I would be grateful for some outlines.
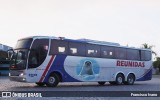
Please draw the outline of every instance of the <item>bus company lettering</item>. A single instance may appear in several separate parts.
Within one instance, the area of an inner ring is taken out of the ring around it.
[[[117,66],[121,66],[130,67],[145,67],[145,66],[144,62],[140,62],[132,61],[128,61],[118,60],[117,62]]]

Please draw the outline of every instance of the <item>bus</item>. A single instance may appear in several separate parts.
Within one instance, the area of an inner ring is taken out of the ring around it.
[[[0,76],[8,76],[9,72],[10,61],[8,60],[0,60]]]
[[[1,44],[0,45],[0,76],[4,75],[2,76],[7,75],[8,77],[9,71],[10,61],[6,58],[8,58],[7,50],[11,49],[11,47]]]
[[[39,86],[43,86],[45,85],[49,87],[53,87],[57,86],[59,82],[96,82],[100,85],[104,85],[106,81],[113,85],[115,84],[119,85],[123,84],[130,85],[134,84],[135,81],[144,81],[151,80],[152,76],[152,69],[151,50],[149,49],[129,47],[127,46],[121,46],[120,44],[116,43],[86,39],[76,39],[78,40],[64,38],[64,37],[40,36],[32,36],[28,37],[18,40],[15,48],[11,50],[13,54],[10,56],[11,62],[10,71],[9,75],[11,81],[35,83]]]

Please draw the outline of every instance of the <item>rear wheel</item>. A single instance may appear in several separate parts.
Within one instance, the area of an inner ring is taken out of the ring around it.
[[[52,74],[50,75],[46,84],[48,87],[56,87],[58,84],[60,80],[59,76],[58,75],[54,73],[55,74]]]
[[[123,84],[129,85],[133,85],[135,81],[135,76],[133,74],[129,74],[127,78],[127,82],[126,82]]]
[[[39,86],[44,86],[45,84],[46,83],[41,83],[37,82],[36,84]]]
[[[104,82],[98,82],[99,85],[104,85],[106,83]]]
[[[124,78],[122,74],[118,74],[116,78],[116,83],[117,85],[121,85],[124,81]]]

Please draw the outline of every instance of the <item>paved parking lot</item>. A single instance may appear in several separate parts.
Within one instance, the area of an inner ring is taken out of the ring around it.
[[[45,87],[39,87],[33,83],[26,83],[16,82],[10,81],[8,77],[6,76],[1,76],[0,79],[0,91],[160,91],[160,76],[153,76],[152,80],[148,81],[139,82],[135,82],[135,84],[133,85],[111,85],[108,83],[107,82],[104,86],[100,86],[95,82],[91,82],[77,83],[61,83],[56,87],[53,88],[44,86]],[[83,99],[96,99],[94,100],[101,99],[119,99],[117,100],[121,99],[125,99],[127,100],[127,98],[121,98],[103,97],[91,97],[93,98],[85,97],[71,97],[68,99],[78,99],[76,100]],[[155,99],[159,100],[158,99],[157,97],[144,97],[142,98],[151,100]],[[64,97],[53,97],[52,99],[67,99]],[[134,97],[129,98],[132,99],[139,99],[139,97],[134,98]],[[50,97],[49,97],[45,99],[51,99]],[[6,99],[10,99],[12,98],[8,98]],[[25,99],[30,99],[28,98],[27,98]]]

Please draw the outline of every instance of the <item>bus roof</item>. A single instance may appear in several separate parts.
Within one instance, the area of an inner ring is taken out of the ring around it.
[[[0,51],[9,51],[7,50],[12,49],[12,47],[6,45],[0,44]]]
[[[30,38],[35,39],[45,39],[43,38],[48,39],[52,39],[61,40],[72,41],[82,43],[96,44],[101,45],[112,46],[116,47],[120,47],[134,49],[147,50],[151,51],[151,49],[143,48],[139,48],[133,47],[123,46],[118,43],[111,42],[101,41],[88,39],[82,38],[84,39],[76,39],[78,40],[73,39],[69,39],[64,37],[60,37],[48,36],[31,36],[29,37],[28,37],[20,39],[18,40],[28,39],[32,39]]]

